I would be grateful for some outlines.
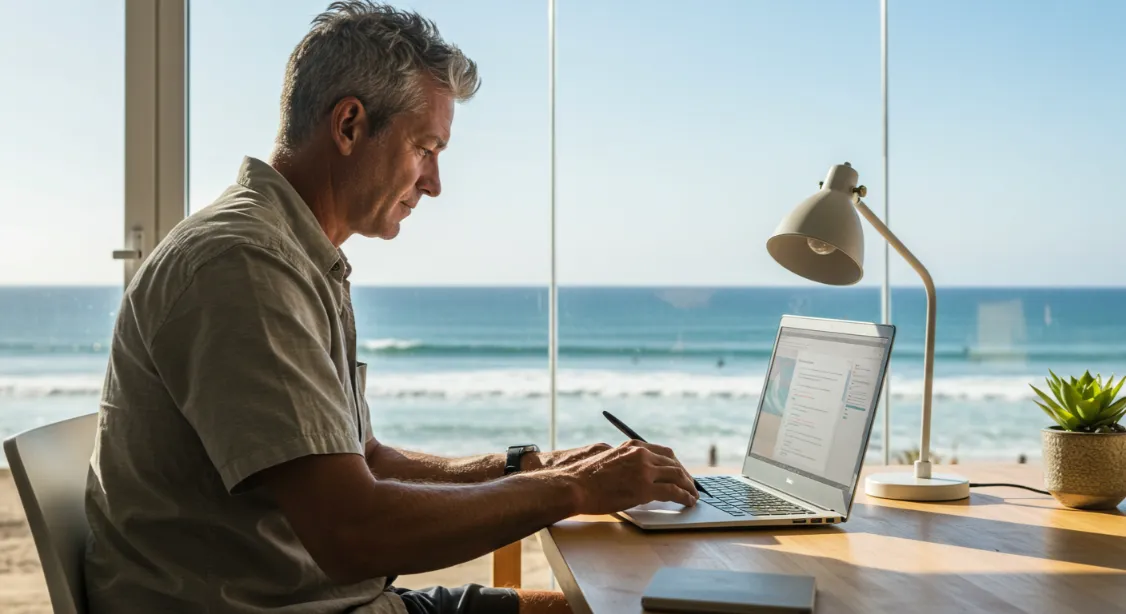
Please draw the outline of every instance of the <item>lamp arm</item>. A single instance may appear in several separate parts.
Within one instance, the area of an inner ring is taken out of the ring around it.
[[[854,198],[854,206],[860,213],[909,264],[922,279],[926,291],[927,301],[926,332],[924,350],[924,388],[922,410],[922,422],[919,459],[915,464],[915,478],[931,478],[931,465],[929,459],[929,447],[936,322],[936,292],[931,275],[923,265],[892,232],[863,202],[857,194]]]

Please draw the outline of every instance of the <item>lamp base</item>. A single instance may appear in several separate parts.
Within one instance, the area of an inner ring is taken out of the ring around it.
[[[889,499],[913,501],[947,501],[967,498],[970,494],[968,479],[952,474],[935,474],[928,478],[916,478],[910,470],[900,473],[882,473],[868,476],[865,481],[865,493],[870,496]]]

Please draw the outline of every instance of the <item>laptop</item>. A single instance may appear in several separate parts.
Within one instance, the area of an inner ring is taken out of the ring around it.
[[[675,503],[655,502],[621,511],[619,516],[641,528],[652,530],[845,523],[854,497],[889,362],[895,334],[895,326],[786,315],[781,320],[740,475],[710,475],[694,476],[711,495],[702,494],[696,507],[685,507]]]

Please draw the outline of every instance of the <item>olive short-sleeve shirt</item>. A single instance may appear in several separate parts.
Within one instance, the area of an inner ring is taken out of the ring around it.
[[[372,437],[368,408],[364,400],[365,366],[356,362],[355,330],[348,279],[350,267],[293,187],[267,163],[247,157],[234,184],[210,206],[186,218],[153,251],[125,291],[115,327],[99,414],[98,432],[87,489],[87,513],[92,533],[86,555],[86,586],[92,612],[237,613],[285,612],[289,614],[365,613],[406,614],[401,600],[380,577],[345,586],[334,584],[311,558],[272,499],[247,480],[259,471],[305,455],[332,453],[363,454],[365,442]]]

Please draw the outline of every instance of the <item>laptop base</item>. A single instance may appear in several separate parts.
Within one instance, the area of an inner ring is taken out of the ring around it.
[[[666,530],[712,528],[746,528],[772,526],[784,526],[833,524],[845,521],[845,517],[832,511],[818,512],[808,510],[803,513],[780,515],[753,515],[733,516],[702,500],[693,507],[687,507],[671,502],[654,502],[628,509],[617,515],[623,519],[645,530]],[[741,476],[729,476],[741,480],[746,479]]]

